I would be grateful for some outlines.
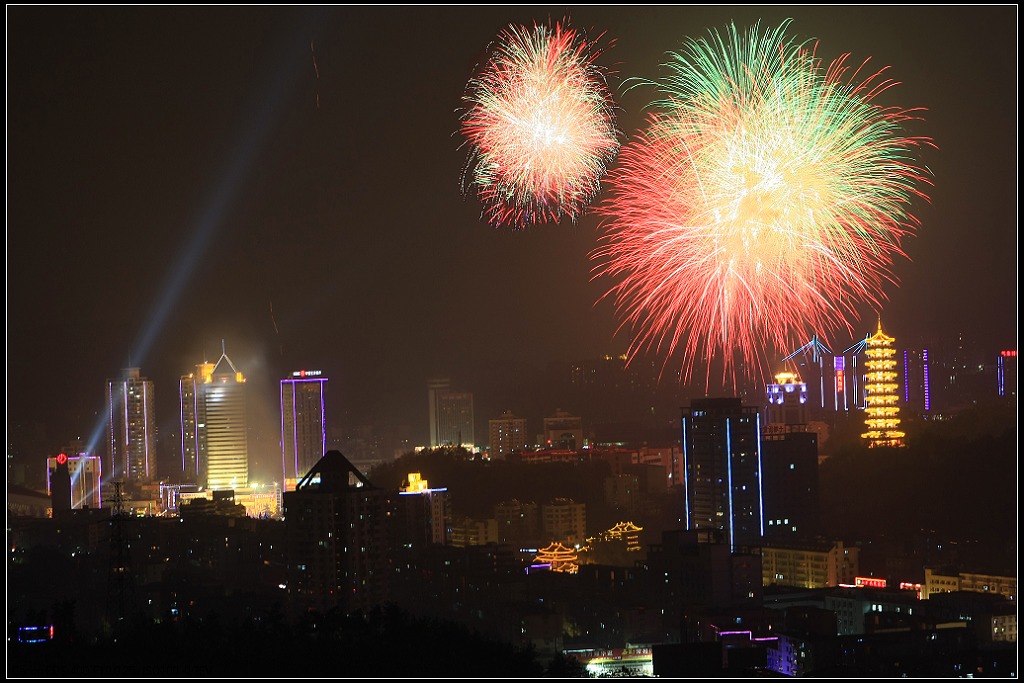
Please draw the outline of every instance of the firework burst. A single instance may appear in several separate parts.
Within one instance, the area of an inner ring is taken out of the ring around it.
[[[594,61],[603,51],[574,30],[557,23],[552,27],[536,26],[532,29],[513,26],[501,33],[489,52],[489,59],[483,69],[469,81],[463,99],[466,104],[460,130],[470,148],[462,187],[473,186],[484,207],[484,215],[492,225],[519,228],[568,216],[574,221],[597,195],[607,166],[619,151],[620,137],[616,124],[614,104],[604,70]]]
[[[895,256],[905,256],[900,242],[918,226],[908,207],[930,176],[915,157],[929,139],[910,136],[903,130],[916,111],[875,105],[876,96],[896,84],[882,74],[848,66],[846,55],[825,66],[809,44],[785,37],[788,21],[776,30],[710,31],[709,39],[693,40],[667,60],[669,76],[652,84],[661,91],[643,132],[621,150],[618,164],[606,179],[611,191],[595,210],[603,217],[599,245],[591,254],[596,279],[607,275],[613,283],[605,296],[613,299],[624,326],[632,330],[631,357],[644,350],[683,357],[683,378],[690,379],[696,360],[710,361],[721,360],[724,379],[736,383],[739,364],[750,378],[765,375],[768,345],[783,351],[812,332],[828,335],[842,329],[851,330],[858,305],[869,302],[878,307],[885,298],[883,283],[896,281],[890,270]]]

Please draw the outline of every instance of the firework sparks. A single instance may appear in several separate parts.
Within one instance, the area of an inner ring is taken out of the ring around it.
[[[828,335],[842,329],[851,332],[858,304],[884,302],[883,284],[896,281],[890,270],[895,256],[905,256],[900,241],[918,227],[908,207],[930,176],[915,157],[929,139],[907,135],[904,124],[918,117],[916,111],[876,105],[876,96],[896,84],[882,74],[848,66],[846,55],[825,66],[808,43],[785,37],[788,21],[776,30],[710,31],[710,39],[689,41],[682,52],[669,54],[669,76],[654,84],[661,94],[643,132],[621,150],[618,166],[608,175],[609,194],[595,209],[603,218],[599,245],[592,253],[594,278],[609,277],[613,283],[607,293],[632,336],[631,357],[644,349],[670,356],[682,352],[684,378],[692,377],[695,361],[722,360],[723,378],[735,383],[738,363],[752,376],[765,374],[768,345],[784,350],[811,332]]]
[[[554,27],[536,26],[531,30],[514,26],[502,32],[491,50],[485,67],[468,84],[462,100],[467,104],[461,120],[461,132],[470,148],[462,187],[473,186],[484,207],[484,215],[492,225],[518,228],[568,217],[575,220],[598,194],[601,179],[620,147],[613,100],[607,84],[606,71],[595,62],[602,51],[596,47],[597,40],[589,41],[575,31],[557,22]]]

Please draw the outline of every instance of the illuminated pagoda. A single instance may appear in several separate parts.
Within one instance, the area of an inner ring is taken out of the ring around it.
[[[544,548],[539,550],[534,562],[540,564],[550,564],[551,571],[570,573],[577,573],[579,566],[577,562],[578,556],[576,551],[556,541]]]
[[[618,522],[615,526],[605,532],[605,540],[618,541],[624,544],[627,552],[633,552],[642,550],[640,543],[640,532],[644,529],[630,522]]]
[[[866,365],[865,384],[866,394],[865,421],[868,431],[861,436],[867,440],[869,447],[888,446],[902,446],[905,433],[899,430],[899,420],[898,392],[894,339],[884,333],[879,319],[877,332],[866,340]]]
[[[585,543],[578,548],[578,565],[596,564],[626,567],[632,566],[639,559],[644,559],[638,553],[645,556],[645,549],[641,542],[640,535],[644,528],[631,523],[620,521],[611,528],[601,533],[596,537],[587,538]]]

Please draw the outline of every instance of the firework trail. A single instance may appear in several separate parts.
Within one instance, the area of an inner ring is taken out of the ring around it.
[[[595,280],[606,276],[612,283],[603,298],[612,298],[623,327],[632,331],[630,358],[645,349],[670,357],[681,351],[684,379],[691,378],[696,360],[711,361],[722,361],[723,379],[737,384],[737,365],[751,377],[765,377],[767,346],[785,350],[812,332],[828,335],[851,325],[859,303],[881,306],[884,283],[896,281],[890,270],[894,257],[904,256],[900,241],[918,228],[908,206],[931,176],[915,157],[930,139],[910,136],[903,129],[918,111],[875,105],[876,96],[896,84],[877,72],[847,66],[848,54],[825,66],[810,43],[787,38],[788,20],[776,30],[710,31],[708,39],[692,40],[667,59],[668,76],[654,83],[662,97],[653,103],[645,131],[621,150],[618,166],[608,174],[609,193],[595,209],[602,219],[599,243],[591,255]]]
[[[518,228],[549,221],[556,222],[565,215],[575,220],[598,194],[602,176],[620,148],[620,135],[616,123],[614,102],[607,84],[606,71],[594,61],[603,51],[586,38],[558,22],[552,27],[535,25],[533,29],[512,26],[501,33],[490,49],[487,64],[469,81],[462,99],[466,106],[461,118],[460,132],[470,148],[462,188],[473,187],[484,208],[484,214],[491,225]]]

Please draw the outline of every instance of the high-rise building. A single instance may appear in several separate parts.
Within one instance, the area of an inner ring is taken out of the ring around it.
[[[125,368],[121,378],[107,381],[106,391],[109,431],[108,451],[109,461],[109,474],[112,479],[135,484],[153,482],[156,478],[156,451],[154,407],[155,403],[153,382],[140,376],[140,368]]]
[[[789,426],[790,431],[779,433],[766,434],[761,445],[764,536],[766,542],[815,537],[820,531],[819,524],[820,512],[818,461],[818,437],[814,432],[802,431],[803,425]]]
[[[182,469],[185,481],[200,485],[205,485],[207,456],[206,431],[206,407],[204,393],[204,386],[212,381],[212,373],[215,367],[214,363],[205,362],[195,366],[195,372],[181,376],[179,388],[181,448],[182,456]]]
[[[903,349],[903,371],[904,383],[903,400],[908,409],[915,413],[926,416],[932,412],[931,371],[929,353],[929,349]]]
[[[472,448],[475,443],[473,403],[473,393],[452,391],[448,379],[435,379],[428,382],[428,409],[430,424],[430,447],[451,446],[464,446]]]
[[[861,435],[867,440],[869,447],[886,446],[901,446],[905,433],[900,430],[898,386],[894,343],[895,339],[885,334],[879,318],[877,333],[866,340],[866,369],[865,382],[866,394],[865,421],[868,431]]]
[[[759,408],[743,406],[740,398],[693,399],[689,408],[683,408],[681,421],[684,465],[684,511],[687,530],[719,530],[731,549],[759,546],[763,535],[760,420]]]
[[[326,451],[325,397],[327,378],[318,370],[300,370],[292,373],[291,377],[281,380],[280,386],[281,437],[283,472],[286,490],[293,488],[288,482],[298,480],[316,464]]]
[[[997,396],[1016,398],[1017,384],[1016,369],[1017,353],[1016,349],[1011,350],[1003,350],[997,358]]]
[[[365,612],[387,600],[389,563],[387,519],[388,497],[384,490],[376,487],[338,451],[327,452],[299,482],[295,490],[283,493],[289,598],[294,609],[302,612],[311,607],[323,610],[339,608],[345,612],[361,609]]]
[[[248,486],[247,408],[245,379],[222,349],[222,355],[216,364],[205,363],[197,365],[195,373],[182,377],[180,395],[181,400],[182,454],[186,479],[193,477],[200,486],[214,490],[244,488]]]
[[[527,439],[527,426],[526,419],[518,417],[510,411],[505,411],[500,418],[489,420],[489,451],[491,459],[507,459],[511,454],[521,452],[526,447]]]

